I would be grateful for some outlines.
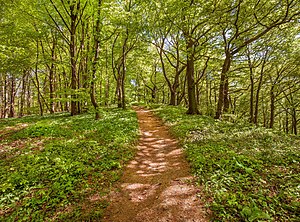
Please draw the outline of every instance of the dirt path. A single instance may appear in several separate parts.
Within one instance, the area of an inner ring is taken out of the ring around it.
[[[141,135],[138,145],[138,152],[134,160],[129,163],[124,173],[118,186],[117,191],[113,192],[110,198],[111,203],[107,210],[103,220],[105,222],[199,222],[208,221],[205,215],[205,210],[197,194],[199,190],[192,185],[191,181],[193,178],[190,173],[189,167],[183,156],[182,150],[178,146],[177,141],[170,136],[167,128],[148,111],[136,108],[138,116]]]

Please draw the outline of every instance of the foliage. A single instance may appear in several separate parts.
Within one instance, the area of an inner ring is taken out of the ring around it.
[[[103,118],[98,121],[94,120],[91,114],[81,115],[74,117],[70,117],[65,114],[60,114],[53,116],[39,117],[35,116],[19,119],[1,120],[1,131],[5,130],[3,122],[11,127],[18,126],[18,122],[27,123],[27,127],[6,135],[5,139],[1,141],[0,166],[0,215],[6,221],[46,221],[57,220],[88,221],[99,220],[102,211],[107,204],[101,197],[106,194],[111,184],[119,178],[122,167],[134,154],[133,143],[137,138],[137,127],[136,114],[132,111],[124,111],[113,109],[103,109],[101,113]],[[90,200],[93,195],[100,196],[96,201]],[[88,208],[82,213],[84,207]]]
[[[206,116],[187,116],[183,108],[166,106],[153,109],[169,125],[173,134],[181,140],[193,170],[198,179],[199,184],[204,185],[207,197],[214,221],[299,221],[299,202],[300,198],[299,191],[299,173],[300,152],[299,154],[300,141],[299,137],[287,135],[283,133],[268,129],[260,128],[253,125],[240,122],[233,123],[222,121],[218,121]]]

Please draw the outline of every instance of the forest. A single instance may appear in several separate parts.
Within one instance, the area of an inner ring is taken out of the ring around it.
[[[88,201],[91,195],[105,196],[120,177],[127,162],[134,158],[139,137],[138,117],[132,107],[142,106],[150,110],[168,126],[172,135],[178,139],[197,178],[197,183],[204,187],[204,195],[213,221],[299,221],[299,183],[300,139],[298,135],[300,118],[300,3],[296,0],[64,0],[0,0],[0,221],[43,221],[99,221],[109,203],[101,198],[95,202]]]

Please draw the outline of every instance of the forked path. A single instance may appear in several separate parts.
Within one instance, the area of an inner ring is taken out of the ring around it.
[[[117,189],[117,190],[110,195],[110,205],[107,209],[103,221],[108,222],[201,222],[208,221],[205,215],[205,210],[197,194],[200,191],[190,183],[193,179],[190,173],[190,168],[184,157],[182,152],[177,143],[170,135],[167,128],[157,119],[153,115],[150,111],[135,108],[138,115],[140,131],[141,134],[138,145],[138,151],[135,159],[130,162],[125,170]]]

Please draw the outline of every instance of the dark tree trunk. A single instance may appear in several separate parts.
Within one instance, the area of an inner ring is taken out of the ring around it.
[[[293,106],[292,111],[292,124],[293,132],[296,136],[298,134],[297,131],[297,112],[295,108]]]
[[[38,102],[40,111],[40,115],[43,116],[43,106],[41,98],[40,84],[38,76],[38,71],[39,55],[39,44],[38,41],[36,46],[37,48],[36,56],[35,73],[36,86],[38,93],[37,91],[38,97]]]
[[[13,77],[9,78],[11,79],[10,84],[10,92],[9,107],[9,112],[8,117],[12,118],[13,117],[15,116],[15,112],[14,108],[15,102],[15,78]]]
[[[56,56],[55,52],[56,44],[55,38],[53,38],[53,43],[51,51],[51,59],[52,57],[51,66],[49,72],[49,86],[50,102],[49,106],[50,110],[50,112],[52,115],[55,111],[54,94],[54,84],[55,64]]]
[[[170,92],[170,101],[169,105],[176,106],[176,90],[175,92],[173,88]]]
[[[98,109],[99,106],[96,100],[95,95],[95,82],[97,67],[99,59],[100,49],[100,40],[99,36],[100,32],[100,19],[101,5],[102,1],[100,0],[98,2],[98,4],[97,15],[95,27],[94,44],[94,56],[93,61],[91,81],[90,88],[90,95],[91,101],[93,105],[95,112],[95,118],[97,121],[100,117]]]
[[[128,31],[127,29],[126,36],[123,46],[122,64],[122,68],[121,83],[121,89],[120,87],[121,93],[121,106],[124,110],[126,108],[125,87],[126,70],[126,56],[128,35]]]
[[[70,42],[69,46],[70,50],[70,54],[71,74],[71,87],[72,91],[71,98],[71,115],[77,115],[78,113],[77,100],[76,90],[77,88],[77,79],[76,60],[76,31],[77,15],[75,9],[75,5],[73,4],[71,5],[70,6],[70,16],[71,20],[70,29]]]
[[[275,100],[274,85],[271,87],[270,96],[270,119],[269,128],[273,128],[274,127],[275,111]]]
[[[3,75],[4,79],[3,80],[3,84],[2,89],[4,89],[0,91],[2,91],[1,101],[2,99],[1,114],[1,118],[6,118],[7,114],[7,109],[8,111],[7,104],[7,83],[8,85],[7,79],[7,75]]]
[[[227,76],[225,80],[224,91],[224,106],[223,111],[224,113],[228,113],[230,105],[229,89],[229,81]]]
[[[121,87],[121,77],[119,74],[117,81],[116,91],[117,97],[117,102],[118,108],[122,108],[122,102]]]
[[[228,85],[228,79],[227,74],[230,68],[231,62],[231,55],[229,51],[227,51],[226,54],[226,56],[223,64],[220,81],[219,88],[219,93],[217,107],[215,118],[216,119],[220,119],[221,116],[223,112],[223,109],[225,100],[226,92],[225,93],[226,87],[226,82]],[[228,86],[227,89],[228,91]]]
[[[193,46],[193,42],[192,40],[188,40],[187,43],[187,53],[188,51],[187,60],[187,66],[186,70],[187,82],[188,102],[188,109],[187,114],[199,114],[198,107],[197,109],[196,92],[196,85],[194,77],[194,59]]]

